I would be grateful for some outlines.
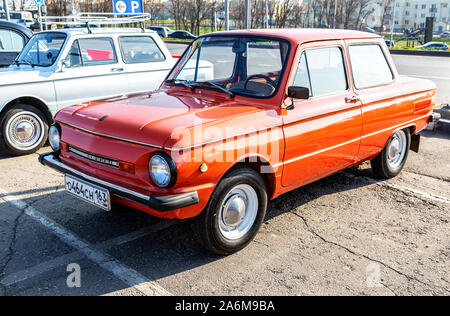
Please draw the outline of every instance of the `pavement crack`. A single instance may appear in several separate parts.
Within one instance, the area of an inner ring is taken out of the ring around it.
[[[351,254],[379,264],[401,276],[405,277],[409,281],[414,281],[420,284],[431,288],[443,290],[450,293],[450,290],[433,284],[429,284],[418,279],[414,277],[404,273],[398,270],[379,260],[375,259],[363,254],[360,254],[342,245],[332,241],[327,240],[313,229],[312,229],[307,220],[303,216],[292,211],[291,213],[300,218],[303,222],[309,232],[321,240],[325,243],[338,247],[346,251]]]
[[[25,213],[25,209],[21,209],[19,214],[18,214],[14,220],[12,231],[12,235],[11,239],[5,259],[4,263],[0,266],[0,278],[3,278],[5,275],[5,271],[8,266],[12,260],[14,255],[15,248],[17,239],[17,233],[20,220]],[[3,196],[2,199],[4,200]]]

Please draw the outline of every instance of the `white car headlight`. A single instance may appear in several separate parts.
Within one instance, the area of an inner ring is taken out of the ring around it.
[[[151,177],[155,185],[162,188],[168,187],[174,184],[176,175],[175,166],[172,160],[167,154],[163,153],[158,153],[153,155],[149,163],[149,168]]]
[[[60,148],[60,140],[61,136],[59,128],[55,125],[52,125],[49,130],[48,137],[50,145],[54,151],[58,151]]]

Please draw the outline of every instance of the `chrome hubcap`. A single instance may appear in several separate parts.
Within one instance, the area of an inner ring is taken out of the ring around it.
[[[244,184],[236,186],[228,192],[221,206],[217,217],[219,221],[219,228],[221,233],[226,239],[233,240],[241,238],[250,231],[255,222],[258,210],[258,197],[256,191],[250,185]]]
[[[389,166],[393,169],[399,168],[403,162],[407,150],[406,145],[407,147],[407,141],[405,133],[402,131],[398,131],[400,132],[395,133],[392,138],[390,142],[387,150],[388,162]]]
[[[44,126],[42,120],[35,113],[29,112],[20,112],[15,115],[7,122],[6,129],[6,139],[11,146],[19,150],[30,150],[38,146],[41,142],[44,136]]]

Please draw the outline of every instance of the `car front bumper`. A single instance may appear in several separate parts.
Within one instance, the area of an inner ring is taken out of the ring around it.
[[[42,164],[62,173],[71,175],[106,189],[114,196],[135,202],[141,204],[159,212],[166,212],[200,203],[197,191],[172,195],[146,195],[99,179],[85,174],[62,163],[54,152],[39,155],[39,162]]]

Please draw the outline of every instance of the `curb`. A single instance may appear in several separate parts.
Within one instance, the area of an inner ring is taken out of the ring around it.
[[[445,57],[450,57],[450,51],[430,51],[412,50],[411,50],[390,49],[390,54],[401,55],[405,55],[424,56]]]

